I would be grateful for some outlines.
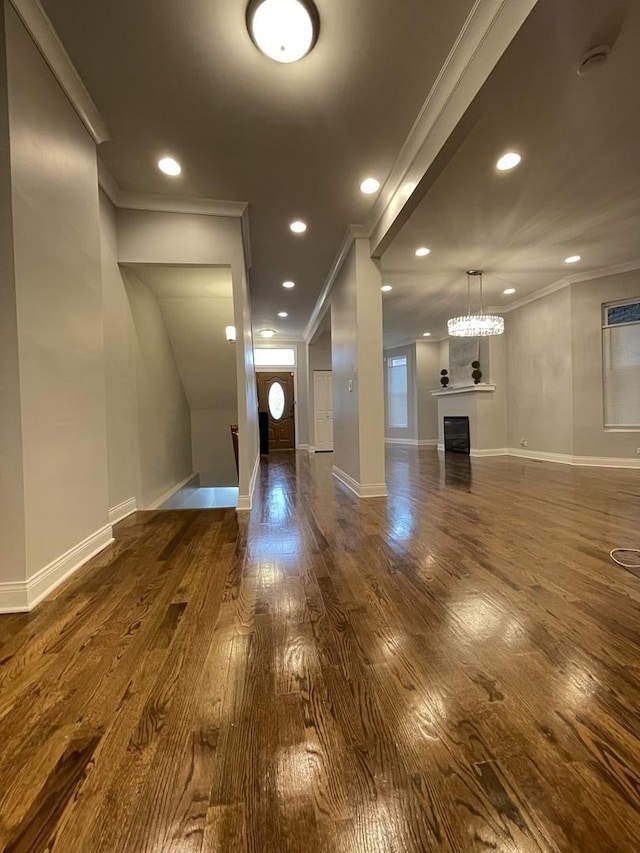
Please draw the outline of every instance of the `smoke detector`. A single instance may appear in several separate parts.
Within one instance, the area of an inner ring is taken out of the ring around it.
[[[581,76],[585,76],[599,70],[602,65],[606,62],[609,56],[611,49],[608,45],[600,45],[590,49],[582,56],[577,69],[577,74]]]

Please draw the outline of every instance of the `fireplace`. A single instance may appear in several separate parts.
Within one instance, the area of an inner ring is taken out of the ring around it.
[[[445,451],[470,455],[469,417],[462,417],[444,416],[444,441]]]

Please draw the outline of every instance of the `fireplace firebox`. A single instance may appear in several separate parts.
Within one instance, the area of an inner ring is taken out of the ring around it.
[[[445,451],[469,455],[470,451],[469,417],[454,416],[444,416],[444,441]]]

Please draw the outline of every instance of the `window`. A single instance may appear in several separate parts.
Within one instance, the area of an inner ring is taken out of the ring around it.
[[[635,301],[604,306],[603,347],[604,427],[631,428],[640,428],[640,299]]]
[[[281,419],[284,413],[285,403],[285,394],[282,386],[280,382],[276,381],[270,387],[268,395],[268,407],[272,418],[277,421]]]
[[[254,363],[256,367],[295,367],[296,363],[296,352],[294,348],[254,348]]]
[[[392,428],[408,428],[408,379],[407,356],[391,357],[387,359],[387,390],[388,426]]]

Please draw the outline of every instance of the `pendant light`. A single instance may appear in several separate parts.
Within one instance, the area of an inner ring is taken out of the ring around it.
[[[485,314],[483,307],[482,270],[467,270],[468,298],[468,315],[455,317],[448,320],[448,332],[450,336],[469,337],[477,337],[499,335],[504,333],[504,318],[497,315]],[[471,314],[471,278],[478,278],[479,284],[480,309],[479,313]]]

